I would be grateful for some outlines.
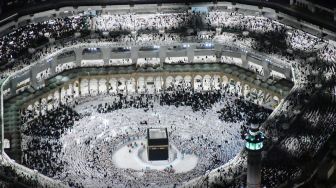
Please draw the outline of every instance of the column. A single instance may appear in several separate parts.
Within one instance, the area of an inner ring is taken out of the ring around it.
[[[160,46],[159,55],[160,61],[160,65],[162,68],[165,61],[167,54],[167,47],[165,46]]]
[[[120,82],[117,78],[116,81],[117,79],[116,86],[116,92],[118,95],[119,91],[119,82]]]
[[[39,98],[39,115],[42,115],[42,98]]]
[[[194,54],[195,45],[193,44],[191,44],[187,49],[187,51],[188,63],[192,63],[194,60],[194,56],[195,52]]]
[[[130,79],[131,78],[125,78],[126,82],[125,80],[125,85],[126,95],[128,95],[128,83]]]
[[[72,98],[76,97],[75,96],[74,93],[75,93],[74,89],[75,85],[75,83],[74,81],[71,85],[71,89],[70,87],[71,91],[70,89]]]
[[[58,89],[59,99],[59,104],[62,104],[62,98],[61,94],[62,88],[60,88]]]
[[[215,48],[216,62],[221,62],[222,50],[222,46],[219,44],[215,44],[214,46]]]
[[[138,91],[138,77],[135,77],[135,92],[137,95]]]
[[[51,110],[54,110],[55,98],[54,93],[52,93],[51,104]]]
[[[264,75],[263,79],[264,81],[268,79],[270,75],[269,64],[269,60],[267,59],[263,59],[262,62]]]
[[[91,94],[91,90],[90,92],[91,89],[90,86],[90,82],[91,82],[90,78],[88,78],[88,94]]]
[[[30,78],[31,86],[35,89],[37,89],[37,80],[36,76],[37,76],[36,66],[33,66],[30,70]]]
[[[110,86],[109,85],[110,81],[109,83],[110,79],[108,77],[104,78],[106,79],[105,86],[106,84],[106,93],[109,94],[109,88]]]
[[[50,67],[49,65],[50,71],[50,75],[52,76],[56,74],[57,61],[57,57],[54,57],[54,59],[53,57],[49,63]]]
[[[78,92],[80,98],[81,95],[81,78],[79,78],[78,81]]]
[[[162,80],[163,78],[163,87],[162,85],[163,90],[166,90],[167,86],[166,84],[167,82],[167,76],[163,76]]]
[[[99,77],[97,80],[97,94],[99,94]]]
[[[194,88],[195,76],[193,74],[191,77],[191,88],[193,92],[195,89],[194,90],[195,86]]]
[[[15,95],[16,93],[17,86],[17,82],[16,79],[12,79],[10,82],[10,90],[11,96]]]
[[[241,83],[241,93],[244,98],[245,98],[244,91],[245,93],[245,85],[242,81]]]
[[[245,51],[242,51],[241,53],[241,57],[243,68],[248,69],[248,65],[247,54],[249,52]]]
[[[211,82],[212,80],[211,85],[211,89],[212,91],[215,90],[216,86],[215,85],[215,74],[214,76],[213,74],[212,78]]]
[[[139,47],[134,46],[134,47],[131,48],[131,55],[132,63],[137,64],[138,56]]]
[[[108,48],[101,48],[103,57],[104,65],[108,65],[109,64],[109,60],[111,57],[110,49]]]
[[[78,48],[74,50],[75,52],[76,57],[76,61],[75,62],[77,67],[80,67],[81,65],[81,61],[83,58],[82,52],[83,52],[82,48]]]

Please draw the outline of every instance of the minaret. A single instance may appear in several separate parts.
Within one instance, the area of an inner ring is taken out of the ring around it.
[[[249,131],[245,136],[246,144],[246,148],[248,152],[247,165],[247,188],[260,188],[261,186],[261,153],[263,146],[264,135],[259,129],[257,125],[251,125]]]

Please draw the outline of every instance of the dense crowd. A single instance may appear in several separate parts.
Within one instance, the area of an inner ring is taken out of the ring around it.
[[[193,27],[199,20],[203,15],[208,28],[222,28],[222,36],[228,35],[233,36],[231,42],[237,43],[239,47],[249,48],[270,54],[289,63],[298,60],[293,65],[299,78],[297,87],[282,105],[278,113],[276,124],[265,128],[268,135],[277,137],[281,142],[282,148],[276,148],[277,151],[286,153],[297,161],[313,157],[320,148],[327,140],[330,133],[335,131],[331,119],[335,119],[335,108],[327,102],[322,108],[319,103],[304,109],[295,109],[310,100],[308,96],[318,83],[316,76],[323,76],[322,82],[331,82],[335,76],[336,46],[335,42],[325,40],[286,26],[270,19],[259,16],[248,16],[238,12],[211,11],[207,14],[181,13],[177,14],[163,14],[158,16],[129,14],[121,15],[99,15],[95,17],[80,16],[51,20],[22,27],[0,38],[0,65],[7,66],[6,62],[15,63],[20,62],[21,67],[32,63],[28,58],[39,59],[45,55],[67,46],[87,41],[87,39],[80,39],[64,43],[49,44],[32,55],[28,53],[28,48],[36,48],[48,42],[49,38],[54,38],[58,40],[74,36],[76,32],[88,33],[90,29],[99,32],[106,32],[127,31],[123,34],[113,38],[105,38],[99,34],[98,42],[137,42],[178,41],[185,39],[174,29]],[[69,185],[76,187],[82,187],[71,174],[60,175],[66,163],[58,159],[62,153],[62,146],[59,140],[62,135],[73,126],[74,122],[82,118],[69,106],[60,106],[52,111],[45,112],[43,116],[37,115],[36,110],[22,112],[23,121],[25,125],[22,132],[27,145],[23,145],[23,164],[35,169],[49,176],[63,178],[68,180]],[[131,107],[149,109],[154,108],[152,100],[157,99],[160,105],[191,106],[194,111],[206,111],[226,96],[219,92],[190,93],[183,91],[176,91],[172,90],[158,96],[146,95],[135,97],[130,100],[125,96],[120,96],[116,101],[99,105],[96,110],[100,113],[109,113],[117,110]],[[236,91],[231,96],[236,98],[233,103],[229,103],[218,111],[218,118],[225,122],[241,122],[261,124],[271,112],[241,99]],[[208,149],[215,151],[210,156],[206,156],[210,161],[199,161],[205,165],[193,174],[188,174],[182,178],[178,175],[165,174],[162,179],[157,179],[157,183],[177,182],[184,181],[202,174],[208,170],[218,167],[228,160],[234,154],[227,156],[219,155],[224,151],[210,144],[208,138],[200,136],[191,139],[190,142],[175,142],[178,147],[187,148],[184,152],[189,154],[192,145],[204,146]],[[265,179],[264,184],[271,187],[290,177],[302,173],[295,167],[296,163],[280,168],[267,167],[262,169]],[[115,178],[115,184],[119,185],[126,182],[126,186],[135,186],[133,181],[117,180],[119,175],[117,170],[113,175],[106,172],[106,176]],[[92,159],[94,164],[100,160],[98,153],[102,152],[101,148],[95,148]],[[155,176],[155,172],[148,172],[139,186],[149,186],[145,179]],[[198,36],[194,39],[216,40],[214,35]],[[218,170],[221,175],[218,181],[223,181],[221,180],[233,171]],[[117,143],[127,138],[128,134],[119,136],[113,143]],[[235,63],[235,59],[228,57],[221,57],[222,61]],[[191,150],[198,155],[205,154],[202,148]],[[283,125],[294,118],[297,126]],[[154,30],[163,30],[177,33],[150,33]],[[196,57],[201,61],[207,61],[215,57]],[[314,70],[319,72],[314,76],[306,76]],[[306,88],[298,88],[307,83],[314,83]],[[171,133],[176,140],[180,139],[172,129]],[[139,136],[143,132],[135,130],[134,137]],[[250,67],[262,75],[262,69]],[[39,79],[45,78],[49,73],[40,74]],[[307,58],[315,55],[316,59],[311,61]],[[130,170],[121,170],[125,174],[129,174]],[[58,68],[63,71],[70,66]],[[144,59],[145,63],[154,59]],[[239,130],[247,130],[243,125]],[[282,132],[291,133],[283,135],[278,134]],[[87,141],[87,147],[93,139]],[[185,63],[185,59],[177,61]],[[336,87],[331,87],[333,93]],[[138,32],[134,37],[133,31]],[[112,150],[117,147],[111,145]],[[123,64],[126,60],[120,60]],[[80,174],[80,168],[76,173]],[[28,59],[22,56],[27,55]],[[8,75],[13,70],[9,70]]]
[[[253,16],[235,11],[212,10],[207,13],[202,14],[189,12],[177,13],[166,13],[157,15],[151,14],[116,14],[89,16],[74,16],[70,17],[53,19],[39,23],[24,26],[0,38],[0,65],[2,65],[2,72],[6,69],[10,73],[14,70],[9,68],[14,66],[19,68],[32,63],[46,54],[50,53],[65,46],[83,42],[89,38],[84,39],[92,30],[90,38],[95,39],[95,42],[103,41],[107,41],[123,43],[128,42],[134,42],[134,44],[146,42],[153,42],[153,45],[158,45],[163,42],[183,42],[196,40],[217,41],[218,35],[211,34],[211,28],[221,28],[220,36],[228,39],[225,42],[232,46],[237,46],[244,49],[249,49],[253,51],[265,52],[276,59],[281,59],[283,62],[291,64],[298,59],[302,59],[306,55],[311,56],[316,53],[318,59],[323,62],[334,62],[336,57],[336,46],[334,41],[322,39],[299,30],[291,28],[271,19],[260,16]],[[191,32],[187,37],[182,35],[179,29],[188,28],[195,31],[198,26],[199,16],[206,26],[208,32]],[[34,48],[36,52],[34,54],[28,53],[28,48]],[[54,44],[47,43],[51,39],[57,39]],[[83,36],[77,39],[74,33],[79,33]],[[117,34],[111,34],[116,31],[128,31]],[[107,32],[109,37],[104,37],[104,32]],[[159,33],[152,30],[165,30]]]
[[[61,106],[50,111],[39,114],[40,108],[28,110],[22,113],[22,119],[26,125],[22,131],[25,142],[23,146],[23,163],[32,168],[36,169],[44,174],[57,179],[65,179],[68,184],[72,186],[79,187],[84,186],[76,180],[76,173],[79,179],[85,174],[91,173],[90,167],[93,171],[97,168],[91,165],[91,161],[89,164],[79,164],[75,171],[64,173],[64,165],[70,165],[71,161],[76,159],[70,157],[67,162],[60,160],[65,152],[60,139],[67,131],[73,129],[74,122],[82,118],[93,116],[94,111],[101,113],[114,113],[118,110],[131,108],[142,109],[149,112],[153,111],[155,105],[164,106],[173,106],[177,108],[186,107],[190,106],[194,113],[201,112],[202,116],[206,116],[207,112],[214,107],[215,104],[220,103],[218,107],[217,118],[225,124],[225,122],[232,124],[229,128],[219,131],[207,131],[207,127],[204,127],[188,139],[183,138],[179,133],[182,129],[189,129],[186,127],[181,129],[173,126],[169,127],[169,133],[171,142],[185,154],[194,154],[199,157],[198,164],[196,168],[190,172],[172,174],[174,167],[168,172],[166,172],[159,177],[155,175],[155,171],[148,171],[146,177],[152,177],[150,182],[155,182],[155,185],[165,185],[173,182],[179,184],[192,178],[202,175],[207,171],[218,167],[224,164],[231,158],[235,156],[233,152],[242,147],[243,140],[241,136],[241,131],[246,131],[246,125],[253,123],[260,123],[270,114],[270,110],[260,107],[236,97],[235,91],[230,93],[223,92],[219,90],[215,91],[201,92],[191,92],[189,88],[182,89],[170,88],[167,92],[156,94],[146,94],[126,96],[120,94],[111,96],[109,102],[99,103],[96,105],[91,105],[78,115],[71,107],[65,106]],[[99,164],[106,152],[113,153],[122,144],[127,142],[131,139],[142,137],[146,131],[143,127],[148,125],[142,125],[141,127],[135,126],[125,133],[118,133],[117,137],[109,139],[109,142],[104,141],[104,144],[108,145],[108,151],[102,147],[94,148],[94,152],[92,160],[92,164]],[[123,185],[132,187],[136,186],[132,180],[126,181],[124,174],[134,173],[134,170],[128,169],[120,169],[113,167],[113,174],[103,170],[104,168],[98,167],[103,172],[100,178],[113,177],[114,181],[107,184],[117,186]],[[98,138],[92,137],[84,140],[83,151],[77,152],[84,152],[89,145],[96,142]],[[230,118],[234,115],[223,113],[229,109],[239,115],[233,122]],[[145,182],[147,178],[135,180],[141,186],[153,186]],[[73,104],[80,105],[83,101],[87,101],[86,97],[67,104]],[[229,129],[235,130],[236,137],[228,139],[226,135],[231,134]],[[260,122],[252,120],[257,112]],[[183,121],[190,121],[186,114]],[[82,167],[86,168],[85,172],[80,173]],[[196,121],[203,118],[196,115]],[[236,146],[228,143],[236,143]],[[99,181],[106,183],[104,179]],[[202,134],[206,131],[209,134]],[[41,128],[32,128],[42,126]],[[212,139],[217,137],[216,141]],[[93,179],[95,175],[91,174]],[[88,185],[87,182],[83,185]],[[43,111],[47,109],[42,108]]]

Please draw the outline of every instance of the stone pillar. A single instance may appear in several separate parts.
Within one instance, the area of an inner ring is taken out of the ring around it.
[[[51,62],[49,62],[50,74],[52,76],[56,74],[57,61],[57,57],[53,57],[55,58],[52,58]]]
[[[195,89],[194,90],[195,86],[194,88],[195,77],[196,76],[192,75],[191,80],[191,88],[193,92]]]
[[[109,59],[111,59],[111,55],[110,50],[109,48],[101,48],[103,56],[104,65],[108,65],[109,63]]]
[[[62,104],[62,98],[61,93],[62,89],[61,86],[58,90],[59,98],[59,104]]]
[[[270,75],[269,65],[269,61],[267,59],[263,59],[262,62],[264,75],[263,79],[264,81],[268,79]]]
[[[126,78],[125,85],[126,95],[128,95],[128,84],[129,78]]]
[[[79,78],[78,81],[78,92],[80,98],[81,95],[81,78]]]
[[[36,68],[34,65],[30,70],[30,82],[32,87],[36,89],[37,85],[37,80],[36,75],[37,77]]]
[[[99,91],[99,77],[97,80],[97,94],[101,93]]]
[[[165,90],[166,88],[166,76],[163,76],[162,78],[161,76],[162,82],[163,80],[162,85],[162,90]]]
[[[76,59],[75,63],[77,67],[80,67],[81,65],[81,60],[83,59],[83,55],[82,54],[83,50],[80,48],[78,48],[73,51],[75,51]]]
[[[247,51],[243,51],[241,52],[241,56],[242,64],[243,68],[248,69],[248,64],[247,55]]]
[[[139,47],[134,46],[134,47],[131,48],[131,55],[132,63],[137,64],[138,56]]]
[[[188,63],[192,63],[194,60],[194,56],[195,52],[194,54],[195,45],[193,44],[191,44],[187,49],[187,51]]]
[[[10,82],[10,90],[11,96],[15,95],[16,93],[17,86],[17,82],[16,79],[12,79]]]
[[[160,61],[160,65],[162,68],[165,61],[167,54],[167,47],[165,46],[160,46],[159,55]]]
[[[69,83],[68,88],[69,86],[70,90],[71,95],[70,95],[73,99],[75,97],[74,94],[74,83],[71,83],[71,87]]]
[[[39,115],[42,115],[42,98],[39,98]]]
[[[90,81],[91,83],[90,78],[88,78],[88,94],[91,94],[91,90],[90,92],[91,89],[90,84]]]
[[[222,50],[222,46],[219,44],[215,44],[214,47],[215,48],[216,62],[221,62]]]
[[[109,94],[109,82],[110,84],[109,79],[108,77],[104,78],[106,79],[105,86],[106,84],[106,93]]]
[[[135,77],[135,92],[137,95],[138,91],[138,77]]]

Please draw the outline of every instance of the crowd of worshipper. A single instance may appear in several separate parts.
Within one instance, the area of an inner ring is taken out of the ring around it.
[[[26,123],[22,132],[26,143],[23,147],[23,163],[29,167],[35,169],[44,174],[57,179],[67,179],[68,184],[75,187],[82,187],[83,185],[77,181],[75,177],[68,174],[61,174],[66,162],[60,160],[62,154],[61,149],[62,145],[58,139],[67,129],[71,129],[75,121],[85,116],[90,115],[90,113],[80,115],[76,112],[72,110],[72,107],[62,105],[44,113],[36,112],[41,110],[40,108],[27,110],[22,112],[22,121]],[[177,90],[171,87],[167,92],[154,95],[152,94],[144,94],[132,96],[128,96],[120,94],[114,96],[116,100],[110,102],[97,105],[94,109],[100,113],[109,113],[119,109],[130,108],[142,108],[145,110],[152,110],[154,101],[158,101],[158,104],[162,106],[168,105],[177,107],[184,106],[190,106],[193,111],[200,111],[205,112],[218,102],[232,97],[236,98],[233,102],[228,101],[224,102],[224,107],[218,113],[218,118],[224,122],[238,123],[243,121],[247,124],[254,123],[260,123],[269,115],[271,111],[252,103],[246,102],[241,98],[237,98],[235,94],[218,91],[196,92],[192,92],[188,89],[184,90]],[[191,138],[186,142],[181,140],[176,127],[170,127],[169,135],[172,142],[185,154],[194,154],[201,157],[198,162],[198,166],[194,171],[183,173],[171,173],[175,170],[173,165],[170,170],[164,172],[164,176],[155,179],[157,185],[164,185],[170,182],[174,182],[178,184],[203,174],[207,171],[219,167],[235,155],[228,150],[234,150],[233,148],[229,149],[225,147],[225,143],[235,141],[224,139],[221,147],[213,143],[212,138],[217,138],[219,133],[211,133],[211,135],[199,135]],[[114,166],[113,174],[105,171],[103,177],[113,177],[112,185],[138,186],[134,183],[138,183],[139,187],[144,186],[152,186],[143,179],[138,178],[135,182],[126,180],[124,176],[120,176],[120,172],[127,173],[135,172],[130,169],[119,169]],[[123,143],[131,138],[137,138],[145,134],[145,130],[134,127],[134,133],[120,135],[116,138],[111,140],[107,143],[112,152],[118,148],[118,144]],[[93,163],[97,163],[100,159],[99,153],[104,152],[102,148],[97,147],[94,152]],[[260,122],[253,121],[253,109],[258,115]],[[147,171],[145,177],[156,177],[152,171]],[[246,131],[246,126],[237,127],[237,131]],[[236,141],[243,143],[242,137],[238,134]],[[88,145],[95,140],[87,139],[84,144]],[[241,114],[235,120],[231,119],[234,114]],[[79,177],[81,169],[76,169],[75,172]],[[224,113],[228,108],[235,113]],[[74,102],[77,104],[81,103],[81,99]],[[223,130],[221,134],[225,135],[227,130]]]
[[[330,137],[334,135],[335,129],[335,123],[336,111],[335,104],[336,100],[331,91],[335,89],[335,82],[322,91],[317,91],[313,89],[312,85],[307,86],[295,87],[291,93],[273,116],[268,118],[261,128],[266,134],[267,137],[265,146],[267,151],[266,157],[263,156],[261,174],[262,172],[262,186],[267,187],[275,187],[281,185],[293,186],[297,180],[298,181],[309,178],[315,168],[309,170],[305,168],[315,160],[321,160],[322,155],[318,153],[326,153],[324,146],[327,143]],[[196,185],[210,185],[214,186],[219,185],[226,185],[232,187],[239,187],[244,186],[244,182],[239,179],[245,179],[244,170],[238,170],[236,177],[232,182],[231,175],[237,171],[234,171],[231,168],[219,168],[215,180],[209,181],[209,175],[204,176]],[[230,173],[221,173],[221,171],[226,171],[230,169]],[[241,169],[245,165],[236,165]]]
[[[151,41],[157,45],[163,42],[171,41],[186,42],[188,37],[183,37],[177,28],[194,28],[198,21],[197,17],[203,17],[209,28],[222,28],[221,36],[230,35],[230,45],[237,45],[243,48],[265,52],[277,58],[289,63],[298,58],[303,58],[307,55],[317,54],[317,58],[323,62],[335,62],[336,58],[336,45],[334,41],[326,40],[320,38],[282,24],[276,21],[260,16],[254,16],[232,10],[211,10],[207,13],[197,13],[193,12],[152,14],[136,14],[132,13],[89,16],[75,16],[63,18],[51,19],[47,21],[31,24],[21,27],[14,31],[0,38],[0,60],[2,67],[2,72],[6,70],[10,73],[13,72],[12,66],[16,66],[19,70],[22,66],[33,63],[32,59],[39,59],[45,54],[51,53],[52,51],[60,49],[64,46],[82,42],[88,39],[84,37],[73,37],[76,32],[80,33],[84,36],[87,36],[91,30],[100,33],[106,31],[110,32],[124,30],[128,32],[116,36],[104,37],[101,35],[92,35],[96,42],[102,41],[127,42],[135,42],[134,44]],[[198,40],[203,38],[207,41],[216,41],[216,35],[212,34],[208,35],[210,30],[205,34],[190,34],[195,37],[191,40]],[[48,44],[49,38],[53,38],[60,42],[52,44]],[[28,53],[28,48],[36,48],[34,55]],[[168,32],[159,34],[151,31],[153,30],[164,30]],[[131,31],[135,31],[137,35],[132,34]],[[150,30],[147,32],[140,32],[143,30]]]
[[[242,40],[243,45],[249,36],[258,42],[261,36],[267,36],[268,42],[258,43],[252,47],[268,53],[274,53],[275,57],[279,57],[284,56],[288,62],[296,58],[295,56],[304,56],[309,57],[313,54],[317,54],[317,60],[312,60],[312,63],[306,62],[295,65],[298,72],[304,79],[300,82],[305,83],[311,81],[316,82],[314,78],[305,76],[313,70],[318,70],[324,73],[330,73],[332,78],[335,74],[335,67],[331,64],[326,65],[326,62],[333,63],[336,59],[336,46],[334,42],[320,39],[304,32],[290,28],[279,23],[266,18],[254,16],[248,16],[237,12],[213,11],[206,14],[210,27],[221,27],[225,31],[230,30],[238,33],[234,39],[236,41]],[[116,22],[113,15],[108,16],[113,18],[94,19],[80,16],[53,20],[41,23],[34,24],[30,24],[0,38],[0,59],[1,65],[5,62],[13,62],[20,59],[21,66],[25,66],[31,63],[28,59],[20,57],[23,55],[33,56],[27,53],[28,48],[35,47],[47,42],[48,37],[59,39],[71,36],[78,31],[87,31],[97,23],[97,30],[104,31],[114,31],[121,27]],[[326,109],[322,109],[317,105],[312,108],[306,110],[301,114],[298,129],[304,127],[309,127],[316,131],[318,127],[322,124],[322,132],[318,132],[320,136],[310,132],[304,133],[308,136],[303,136],[299,138],[289,136],[283,140],[285,148],[281,148],[281,151],[286,151],[298,160],[309,151],[317,151],[328,138],[324,136],[333,131],[330,120],[335,116],[335,109],[326,104]],[[33,139],[31,144],[25,154],[27,165],[37,169],[48,175],[52,176],[62,168],[57,166],[53,163],[58,159],[50,150],[55,150],[59,151],[59,146],[55,142],[45,143],[43,139],[39,140]],[[301,104],[305,104],[305,100],[313,88],[305,88],[305,90],[300,90],[289,96],[282,106],[282,112],[288,112],[281,115],[277,121],[277,127],[270,126],[268,134],[273,135],[282,132],[281,123],[285,122],[296,116],[293,112],[293,107]],[[59,127],[72,126],[61,124],[71,120],[76,119],[77,115],[72,115],[70,119],[63,116],[57,117],[55,114],[50,117],[55,119],[38,120],[39,123],[51,124],[55,123],[53,131],[49,132],[43,129],[36,132],[40,137],[44,134],[52,138],[59,136],[65,130]],[[273,173],[281,171],[285,179],[291,175],[291,169],[296,173],[299,171],[292,166],[287,169],[265,168],[262,172],[267,176],[268,185],[272,187],[275,181],[279,183]],[[166,25],[171,23],[163,17],[158,19],[151,17],[151,27],[142,26],[145,22],[146,18],[140,16],[132,20],[141,20],[140,24],[128,24],[125,29],[130,28],[135,30],[148,29],[153,29],[158,22],[164,20]],[[70,44],[76,44],[87,40],[83,39],[77,39],[77,41],[65,42],[57,46],[50,44],[36,53],[34,58],[38,59],[46,54]],[[169,38],[173,41],[176,39],[174,34],[146,34],[146,36],[157,36],[148,40],[159,41]],[[130,34],[116,39],[99,39],[99,41],[134,41],[134,37]],[[213,97],[210,101],[204,102],[205,105],[196,104],[192,105],[195,110],[205,109],[217,97]],[[223,110],[220,114],[223,119],[234,121],[228,117],[232,114],[237,114],[237,112],[227,111]],[[171,101],[171,98],[177,99],[168,94],[164,104],[181,105],[180,103]],[[277,43],[273,44],[273,39],[279,41],[285,39],[280,44],[281,53],[276,55],[274,48],[278,49]],[[113,106],[101,106],[99,111],[103,112],[119,107]],[[63,114],[71,114],[60,107],[54,112],[58,115]],[[40,150],[46,150],[46,154],[42,157],[44,161],[52,159],[51,162],[42,162],[36,159],[41,158],[41,154]],[[76,185],[75,180],[69,183],[73,186],[81,187],[80,183]],[[240,31],[250,31],[249,35],[243,36]],[[129,19],[125,17],[133,15],[123,16],[118,15],[118,19]],[[146,103],[137,102],[142,109],[142,105],[149,107]],[[185,24],[175,23],[170,27],[180,26]],[[142,34],[138,34],[137,40],[141,40]],[[34,161],[36,165],[28,162],[28,159]],[[310,144],[318,142],[322,143],[318,145]],[[51,167],[51,171],[42,171]],[[44,143],[44,146],[37,144],[39,142]],[[182,21],[188,20],[187,15]],[[105,21],[109,24],[105,26],[103,25]],[[28,131],[26,134],[36,134]],[[28,124],[33,125],[34,120]],[[179,18],[171,19],[180,21]],[[10,74],[13,70],[7,70]],[[205,97],[200,94],[199,98]],[[25,117],[30,116],[28,112]],[[251,46],[250,43],[245,46]],[[264,117],[263,113],[260,117]],[[289,130],[293,130],[291,126]],[[307,51],[310,53],[303,53]],[[172,95],[179,95],[175,93]]]
[[[29,145],[23,146],[24,148],[22,152],[23,158],[22,164],[26,165],[32,169],[36,169],[40,172],[49,176],[54,176],[56,172],[60,171],[64,164],[59,164],[59,160],[58,162],[57,159],[60,154],[62,145],[58,141],[61,136],[69,127],[73,126],[74,122],[79,119],[79,115],[69,107],[62,105],[51,111],[46,112],[46,114],[35,117],[32,116],[36,115],[31,110],[23,111],[22,114],[22,120],[27,125],[22,129],[23,139],[29,139]]]

